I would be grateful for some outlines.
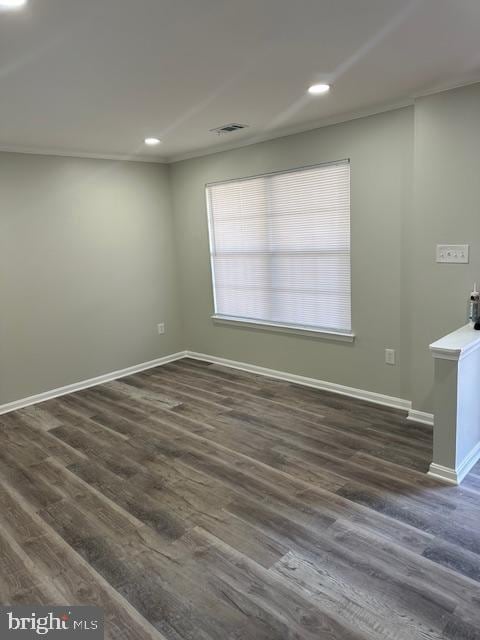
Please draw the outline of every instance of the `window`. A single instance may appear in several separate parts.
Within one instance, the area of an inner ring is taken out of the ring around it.
[[[351,335],[350,220],[350,166],[348,160],[334,163],[212,184],[206,186],[209,221],[210,246],[216,318]]]

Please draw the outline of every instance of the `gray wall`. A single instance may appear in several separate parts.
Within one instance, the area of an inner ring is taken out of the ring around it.
[[[432,412],[433,363],[427,344],[464,324],[466,297],[474,280],[480,281],[480,183],[478,171],[480,88],[478,84],[419,99],[415,106],[170,165],[102,161],[0,153],[0,404],[188,348],[197,351],[413,400],[415,409]],[[310,337],[214,324],[210,318],[213,308],[204,190],[207,182],[350,157],[352,161],[352,272],[354,344],[332,342]],[[436,265],[435,245],[442,242],[471,244],[470,265]],[[397,366],[384,365],[384,348],[397,349]],[[156,323],[165,320],[168,332],[162,337],[156,333]]]
[[[0,157],[0,305],[0,404],[149,360],[177,351],[183,347],[177,303],[173,230],[167,168],[158,164],[102,161],[2,153]],[[166,321],[167,333],[159,337],[155,324]]]
[[[398,397],[406,392],[402,388],[401,366],[404,357],[402,327],[402,241],[411,198],[413,147],[413,108],[407,108],[200,158],[180,162],[171,166],[171,173],[186,340],[186,347],[193,350],[369,390]],[[334,160],[351,158],[352,266],[353,327],[357,335],[354,345],[255,329],[215,325],[210,318],[213,308],[204,188],[207,182]],[[397,367],[384,364],[384,347],[396,348],[399,360]]]
[[[413,400],[414,409],[433,412],[433,361],[428,350],[428,344],[465,323],[467,295],[475,280],[480,283],[480,193],[479,164],[480,134],[480,83],[418,99],[415,106],[205,157],[176,163],[171,168],[171,174],[187,345],[191,349]],[[327,342],[313,338],[214,325],[210,318],[212,303],[204,190],[206,182],[344,158],[352,158],[352,266],[353,326],[358,338],[353,345]],[[435,262],[436,243],[469,243],[471,252],[469,265],[440,265]],[[384,348],[397,348],[398,363],[394,368],[384,364]]]
[[[480,83],[417,100],[415,108],[415,178],[413,222],[410,235],[413,245],[413,251],[405,253],[405,261],[410,263],[412,278],[412,289],[409,310],[412,320],[412,340],[411,399],[418,410],[432,411],[433,360],[425,347],[430,343],[466,323],[466,300],[474,281],[480,281]],[[470,265],[435,264],[434,252],[436,243],[470,243]]]

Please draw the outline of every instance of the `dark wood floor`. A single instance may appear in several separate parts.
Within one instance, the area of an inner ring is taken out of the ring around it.
[[[97,604],[105,609],[107,637],[118,639],[221,640],[312,639],[480,639],[480,467],[476,468],[461,487],[448,486],[425,475],[431,456],[431,430],[406,421],[402,413],[334,395],[187,359],[0,417],[0,603]]]

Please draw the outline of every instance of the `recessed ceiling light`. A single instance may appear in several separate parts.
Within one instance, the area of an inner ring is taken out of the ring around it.
[[[327,93],[330,89],[330,85],[326,84],[315,84],[311,86],[310,86],[308,90],[309,93],[313,95],[319,95]]]
[[[146,145],[151,146],[155,146],[161,143],[160,139],[153,137],[146,137],[144,141]]]
[[[27,0],[0,0],[0,9],[5,10],[11,10],[20,8],[27,4]]]

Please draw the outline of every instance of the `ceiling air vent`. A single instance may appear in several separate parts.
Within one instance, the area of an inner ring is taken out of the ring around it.
[[[209,131],[215,133],[218,135],[222,135],[234,132],[243,129],[247,128],[248,125],[241,124],[235,123],[231,123],[215,128],[214,128]]]

